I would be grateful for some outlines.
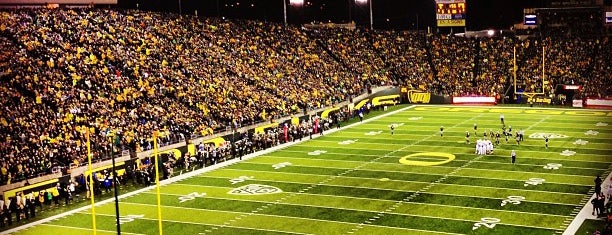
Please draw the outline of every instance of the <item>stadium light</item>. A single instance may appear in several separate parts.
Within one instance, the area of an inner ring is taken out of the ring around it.
[[[287,25],[287,4],[286,0],[283,0],[283,4],[284,18],[284,23],[286,27]],[[292,6],[302,6],[304,4],[304,0],[289,0],[289,4]]]
[[[494,30],[488,30],[487,33],[488,36],[490,37],[494,36],[495,32]]]
[[[289,0],[290,4],[290,5],[295,6],[299,6],[303,5],[304,1],[302,0]]]
[[[364,5],[364,4],[368,3],[369,7],[370,25],[370,30],[373,30],[373,21],[372,4],[372,0],[355,0],[355,3],[360,5]]]

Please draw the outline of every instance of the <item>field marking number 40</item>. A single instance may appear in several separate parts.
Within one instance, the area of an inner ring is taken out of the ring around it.
[[[487,228],[492,229],[496,226],[496,224],[500,222],[501,220],[497,218],[485,217],[483,218],[481,218],[481,222],[478,222],[474,223],[474,225],[472,229],[475,230],[483,226]]]
[[[524,187],[526,187],[532,185],[534,185],[532,186],[543,184],[541,183],[545,182],[545,179],[539,178],[531,178],[524,183]]]
[[[283,168],[287,166],[292,165],[293,164],[289,162],[284,162],[280,163],[272,165],[272,167],[276,170]]]

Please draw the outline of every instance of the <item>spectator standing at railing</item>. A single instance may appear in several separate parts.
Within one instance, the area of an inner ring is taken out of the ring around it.
[[[21,197],[20,193],[17,193],[15,197],[13,199],[11,204],[14,205],[15,217],[17,222],[20,222],[23,208]]]
[[[4,206],[2,212],[2,220],[6,220],[9,227],[10,226],[12,225],[12,214],[11,210],[13,210],[11,203],[11,199],[8,200],[4,202]]]
[[[37,201],[33,194],[31,194],[28,200],[28,205],[31,219],[32,218],[34,218],[36,214],[36,209]]]
[[[4,204],[3,195],[0,195],[0,228],[4,228],[5,224],[4,209]]]
[[[595,195],[599,195],[600,194],[602,189],[601,184],[602,186],[603,181],[600,176],[599,174],[594,180],[595,188]]]

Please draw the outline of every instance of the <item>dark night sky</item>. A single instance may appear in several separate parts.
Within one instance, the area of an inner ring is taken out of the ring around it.
[[[210,16],[217,16],[217,1],[219,5],[220,15],[230,18],[242,18],[281,22],[283,17],[283,0],[181,0],[183,14],[193,14],[196,9],[199,15]],[[543,7],[546,0],[467,0],[467,30],[477,30],[495,28],[503,29],[508,28],[513,24],[522,21],[523,13],[523,8],[536,7]],[[415,29],[417,22],[417,14],[419,21],[419,29],[425,29],[435,25],[434,0],[373,0],[373,10],[375,28]],[[354,5],[349,10],[349,4],[355,0],[304,0],[311,3],[298,7],[287,7],[289,23],[295,24],[315,21],[349,22],[349,15],[357,24],[365,26],[369,25],[368,6]],[[121,7],[134,8],[138,2],[140,9],[159,11],[169,11],[178,12],[179,6],[179,0],[118,0]]]

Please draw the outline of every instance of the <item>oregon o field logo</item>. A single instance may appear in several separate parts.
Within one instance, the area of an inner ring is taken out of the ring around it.
[[[456,156],[452,154],[448,153],[436,152],[427,152],[423,153],[419,153],[411,154],[401,158],[399,162],[405,165],[422,166],[432,166],[445,164],[454,160]],[[409,160],[409,158],[413,157],[417,157],[419,156],[424,156],[439,157],[446,158],[446,160],[440,161],[425,161],[413,160]]]
[[[546,137],[544,136],[548,136],[549,139],[564,138],[568,138],[568,136],[567,135],[551,133],[541,133],[537,132],[539,133],[534,133],[528,136],[530,137],[528,138],[543,139]]]
[[[240,195],[256,195],[273,194],[282,192],[282,190],[276,187],[265,185],[254,184],[250,184],[234,189],[227,193],[229,194]]]

